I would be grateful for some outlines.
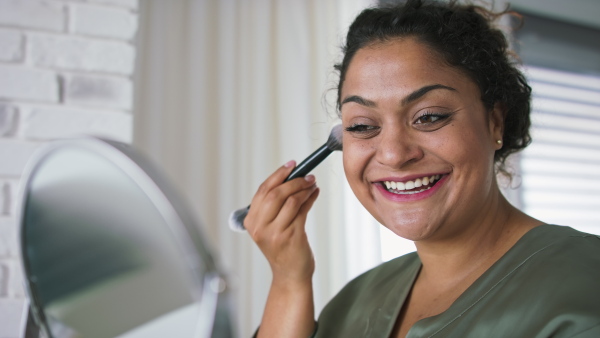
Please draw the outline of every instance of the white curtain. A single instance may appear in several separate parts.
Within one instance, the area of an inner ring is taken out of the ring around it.
[[[184,195],[203,224],[204,229],[233,287],[231,294],[238,336],[247,338],[259,324],[270,283],[270,271],[265,259],[247,235],[230,232],[226,218],[232,210],[247,205],[258,186],[271,172],[290,159],[301,160],[326,141],[331,126],[337,123],[334,104],[336,77],[331,66],[340,59],[340,48],[348,25],[360,10],[373,4],[372,0],[216,0],[180,1],[140,1],[140,26],[136,80],[136,100],[133,143],[158,163]],[[347,219],[360,219],[352,213],[364,213],[358,208],[348,208],[347,193],[340,154],[336,153],[315,171],[322,193],[309,216],[307,227],[317,264],[314,280],[317,314],[332,296],[352,277],[380,262],[378,230],[374,222],[345,224]]]

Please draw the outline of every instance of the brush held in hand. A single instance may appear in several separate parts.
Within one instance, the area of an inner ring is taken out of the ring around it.
[[[338,150],[342,151],[342,130],[341,125],[335,125],[332,129],[326,143],[310,155],[298,165],[296,167],[284,181],[285,182],[300,177],[304,177],[334,151]],[[245,231],[245,228],[243,224],[245,218],[250,208],[250,206],[233,211],[230,215],[229,222],[230,228],[235,231]]]

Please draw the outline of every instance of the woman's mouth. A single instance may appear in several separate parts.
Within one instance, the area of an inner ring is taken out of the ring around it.
[[[381,183],[384,188],[389,192],[394,194],[403,195],[417,194],[423,192],[432,188],[435,184],[440,179],[441,175],[437,174],[437,175],[426,176],[407,181],[402,182],[390,181],[382,181]]]

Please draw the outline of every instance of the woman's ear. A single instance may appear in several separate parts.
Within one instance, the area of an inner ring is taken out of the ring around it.
[[[493,141],[497,149],[502,148],[503,142],[504,124],[506,113],[505,105],[501,103],[497,102],[491,112],[489,120],[489,130],[492,137],[492,143]]]

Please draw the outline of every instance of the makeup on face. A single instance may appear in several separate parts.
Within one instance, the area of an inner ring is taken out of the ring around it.
[[[478,87],[469,77],[441,60],[424,45],[411,38],[382,43],[374,48],[366,47],[358,51],[349,65],[341,92],[341,111],[344,130],[344,169],[351,188],[359,200],[378,221],[402,237],[418,240],[432,236],[438,229],[463,223],[481,210],[489,194],[493,178],[493,157],[496,145]]]

